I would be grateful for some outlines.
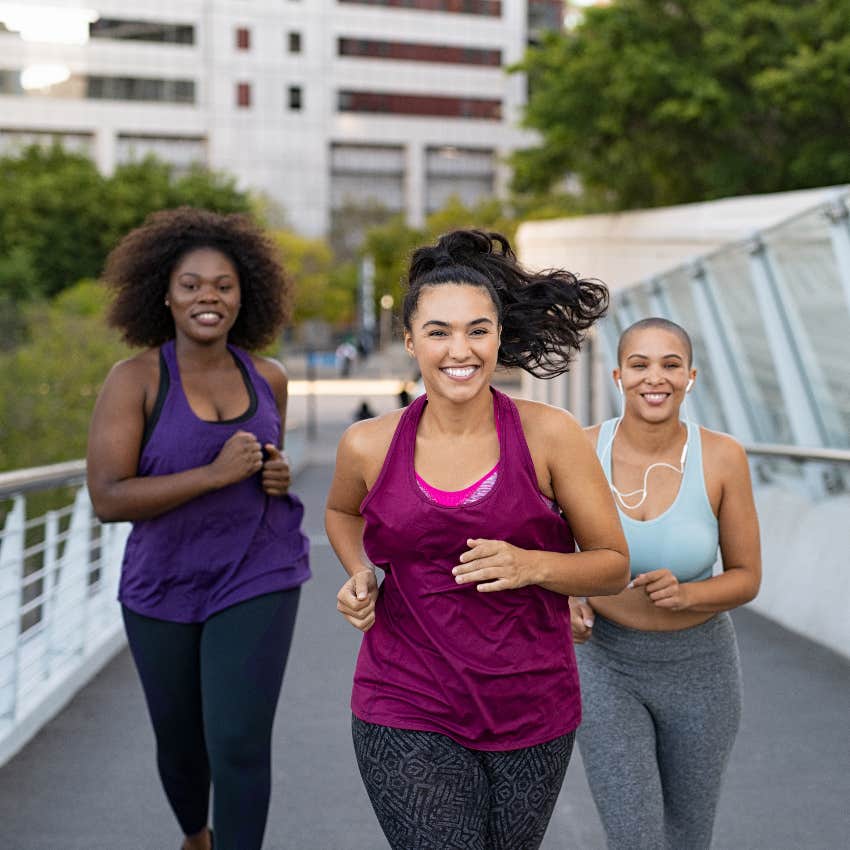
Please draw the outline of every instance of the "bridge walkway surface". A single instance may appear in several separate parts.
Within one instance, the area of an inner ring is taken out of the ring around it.
[[[732,757],[718,813],[714,846],[718,850],[840,850],[849,846],[850,819],[850,664],[847,660],[744,609],[734,614],[744,669],[745,697],[743,724]],[[156,778],[153,737],[131,659],[125,649],[27,746],[0,770],[0,847],[4,850],[177,850],[181,837]],[[359,636],[335,612],[335,595],[344,575],[323,533],[322,508],[332,469],[332,448],[339,431],[325,425],[318,436],[325,447],[298,476],[295,489],[306,502],[307,529],[313,541],[313,580],[305,585],[294,643],[276,721],[271,812],[264,850],[379,850],[387,848],[362,787],[352,752],[348,701]],[[581,760],[576,752],[543,846],[545,850],[602,850],[605,844],[584,776]],[[815,634],[818,623],[801,623],[801,627]]]

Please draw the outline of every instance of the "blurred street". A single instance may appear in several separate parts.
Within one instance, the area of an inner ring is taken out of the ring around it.
[[[720,805],[714,846],[720,850],[832,850],[847,846],[850,749],[847,710],[850,700],[850,665],[840,657],[790,633],[749,611],[735,612],[744,669],[745,713]],[[335,445],[361,396],[319,396],[319,437],[307,446],[309,463],[298,477],[295,488],[306,504],[306,527],[312,541],[313,580],[305,586],[275,730],[273,792],[265,850],[379,850],[386,847],[358,775],[350,740],[348,700],[359,635],[335,612],[335,595],[344,575],[326,540],[322,517]],[[172,850],[179,845],[179,833],[159,785],[154,762],[154,744],[140,688],[128,654],[125,650],[16,757],[0,770],[0,848],[8,850]],[[604,842],[577,751],[543,846],[544,850],[602,850]],[[378,413],[396,404],[392,395],[368,399]],[[293,415],[300,415],[304,396],[292,398]]]

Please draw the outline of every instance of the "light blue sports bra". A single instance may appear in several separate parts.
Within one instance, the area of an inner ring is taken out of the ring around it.
[[[644,521],[635,520],[617,507],[629,548],[632,578],[648,571],[667,568],[682,582],[698,581],[710,578],[717,554],[719,536],[717,519],[712,510],[706,491],[703,472],[700,426],[688,422],[688,450],[679,491],[672,505],[658,517]],[[611,482],[611,436],[617,420],[611,419],[601,424],[597,444],[597,453],[606,475]]]

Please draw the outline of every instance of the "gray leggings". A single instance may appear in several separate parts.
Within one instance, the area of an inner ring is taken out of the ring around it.
[[[706,850],[710,847],[713,824],[723,774],[739,726],[741,710],[740,668],[735,635],[730,616],[723,613],[698,626],[674,632],[648,632],[626,628],[596,615],[591,641],[576,648],[581,679],[583,718],[577,738],[590,788],[606,832],[609,850]]]

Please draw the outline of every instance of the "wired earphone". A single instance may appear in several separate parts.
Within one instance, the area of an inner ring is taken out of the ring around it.
[[[684,476],[684,467],[688,449],[689,437],[687,436],[681,454],[678,467],[666,462],[656,462],[649,465],[645,471],[641,488],[627,493],[623,493],[617,489],[613,482],[609,482],[610,489],[620,504],[627,510],[634,510],[640,507],[646,499],[648,494],[647,486],[649,473],[656,467],[662,467],[670,469]],[[605,452],[612,451],[614,438],[623,419],[625,406],[624,393],[621,378],[616,381],[621,398],[621,414],[606,445],[600,454],[600,460],[604,458]],[[626,500],[638,495],[641,496],[636,504],[628,504]],[[691,377],[686,385],[685,393],[689,392],[694,382]],[[686,425],[688,436],[690,429],[690,422],[686,414]]]

